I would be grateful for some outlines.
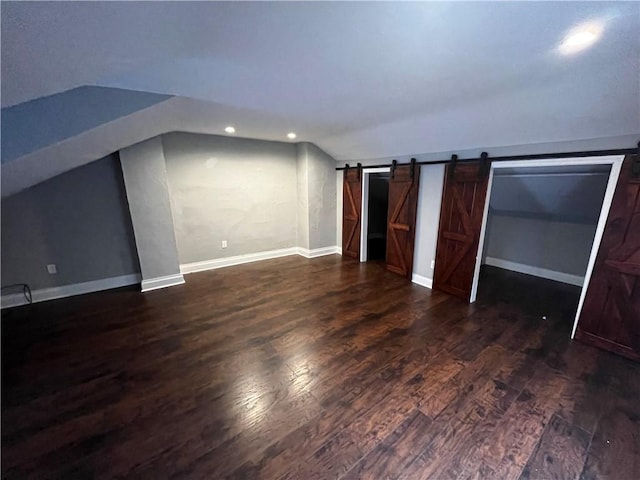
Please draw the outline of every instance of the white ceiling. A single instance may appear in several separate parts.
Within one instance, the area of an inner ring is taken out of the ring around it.
[[[339,160],[377,158],[438,151],[619,136],[640,133],[640,2],[475,2],[435,3],[365,2],[197,2],[2,2],[2,106],[9,106],[84,85],[107,86],[187,97],[198,101],[186,103],[218,125],[234,124],[240,136],[284,141],[287,131],[297,131],[299,140],[312,141]],[[586,21],[604,22],[603,38],[590,49],[571,57],[561,56],[556,48],[570,28]],[[195,130],[217,133],[209,128],[195,126]]]

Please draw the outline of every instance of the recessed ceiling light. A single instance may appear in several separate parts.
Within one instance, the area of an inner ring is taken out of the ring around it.
[[[232,126],[228,126],[225,128],[225,132],[231,134],[235,133],[236,131],[236,129]]]
[[[580,25],[569,31],[558,48],[559,52],[565,55],[574,54],[587,48],[594,44],[599,38],[603,30],[602,24],[593,22]]]
[[[295,139],[297,137],[296,133],[292,132],[291,132],[287,134],[287,137],[290,139]]]

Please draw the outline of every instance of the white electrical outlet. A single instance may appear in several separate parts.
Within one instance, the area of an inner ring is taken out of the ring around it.
[[[46,267],[49,274],[57,274],[57,268],[56,264],[48,264]]]
[[[227,248],[227,242],[228,241],[224,240],[222,242],[222,248]]]
[[[435,260],[432,260],[430,265],[432,266],[429,268],[434,269],[435,267]]]

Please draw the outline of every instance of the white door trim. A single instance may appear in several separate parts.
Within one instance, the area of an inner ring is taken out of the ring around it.
[[[361,218],[360,247],[360,262],[367,262],[367,241],[368,219],[368,211],[369,205],[368,201],[369,195],[369,175],[373,173],[390,173],[390,167],[376,167],[374,168],[364,168],[362,172],[363,176],[362,181]]]
[[[624,155],[610,155],[612,156],[588,157],[579,157],[556,159],[505,161],[492,163],[485,202],[485,206],[475,267],[470,302],[474,303],[476,299],[480,268],[484,247],[484,239],[491,195],[493,175],[495,169],[519,167],[542,167],[565,166],[596,165],[612,165],[593,242],[584,281],[571,335],[573,339],[593,270],[596,258],[601,242],[610,208],[624,158]]]

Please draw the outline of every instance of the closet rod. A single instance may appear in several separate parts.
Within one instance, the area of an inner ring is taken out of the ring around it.
[[[598,156],[619,155],[640,154],[640,141],[637,148],[617,149],[573,152],[521,155],[494,157],[487,157],[487,160],[494,162],[503,161],[526,160],[552,159],[557,158],[585,157]],[[447,164],[452,162],[452,158],[447,160],[425,161],[416,161],[415,165],[424,165]],[[458,164],[482,160],[480,157],[464,159],[456,158],[455,162]],[[388,164],[379,164],[362,166],[362,168],[373,168],[390,167],[394,164],[390,163]],[[335,167],[338,171],[356,167],[345,167]],[[396,163],[396,165],[410,165],[410,163]]]

